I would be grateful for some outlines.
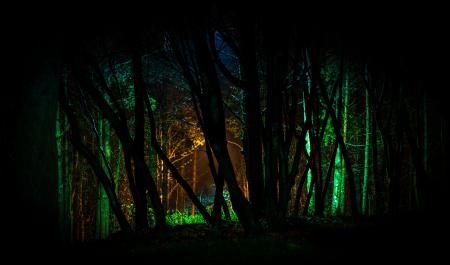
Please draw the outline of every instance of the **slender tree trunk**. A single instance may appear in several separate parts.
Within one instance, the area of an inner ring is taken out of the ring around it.
[[[379,176],[378,165],[378,156],[377,125],[376,115],[378,106],[376,93],[375,88],[371,86],[371,81],[369,76],[369,86],[371,92],[370,96],[371,108],[371,120],[372,124],[371,128],[372,150],[372,167],[373,177],[375,185],[375,215],[381,215],[384,211],[384,196],[383,177],[381,173]]]
[[[138,189],[139,199],[136,203],[136,230],[146,229],[148,228],[147,205],[147,197],[146,192],[148,189],[148,194],[154,210],[156,226],[161,229],[166,226],[165,214],[157,188],[154,180],[144,158],[144,144],[145,130],[144,126],[145,122],[144,113],[144,104],[148,99],[146,95],[141,54],[137,45],[133,50],[133,76],[135,92],[135,137],[133,149],[134,149],[135,157],[134,155],[136,185]],[[136,45],[140,44],[138,41]]]
[[[97,187],[97,207],[96,230],[96,239],[102,239],[109,237],[109,205],[108,198],[103,186],[99,185]],[[104,168],[108,167],[107,163],[109,163],[111,155],[109,133],[109,128],[108,123],[101,118],[99,118],[99,123],[100,141],[99,145],[104,151],[106,156],[106,160],[102,163]]]
[[[168,180],[169,176],[168,167],[164,164],[166,163],[162,163],[163,165],[163,169],[161,178],[161,185],[162,205],[165,213],[166,211],[167,213],[168,197]],[[168,154],[170,153],[170,139],[169,130],[163,126],[163,130],[162,134],[164,139],[162,139],[163,146],[162,147],[165,153]]]
[[[304,184],[307,178],[308,173],[310,168],[310,166],[309,162],[308,162],[302,175],[298,186],[297,187],[296,195],[294,205],[294,210],[293,215],[297,217],[300,209],[300,201],[303,189]]]
[[[428,154],[429,150],[428,144],[429,146],[428,125],[428,120],[427,93],[425,90],[423,93],[423,146],[423,169],[425,174],[428,174]],[[417,181],[416,179],[415,188],[416,198],[419,198],[418,185]],[[418,202],[418,206],[422,205],[423,206],[419,200]]]
[[[65,208],[64,179],[65,175],[63,169],[63,164],[65,156],[63,148],[64,144],[64,138],[62,134],[61,128],[65,129],[61,124],[61,118],[60,109],[58,106],[56,117],[56,138],[57,160],[57,170],[58,174],[57,185],[58,191],[57,195],[58,205],[58,222],[60,231],[60,235],[63,237],[61,239],[64,243],[65,239],[65,227],[66,219],[65,212]]]
[[[117,160],[115,173],[114,177],[115,193],[118,194],[119,194],[119,192],[120,176],[122,165],[123,155],[121,151],[120,153],[121,146],[120,148],[121,144],[119,142],[118,145],[118,153],[117,151],[118,156]]]
[[[313,179],[313,173],[312,175],[314,160],[311,150],[311,140],[312,126],[311,124],[311,128],[309,131],[306,136],[308,139],[306,142],[305,148],[306,150],[305,154],[309,157],[309,163],[308,161],[309,168],[304,172],[307,172],[307,175],[305,188],[305,192],[307,203],[309,208],[310,198],[308,201],[308,196],[311,185],[312,187]],[[307,124],[309,122],[312,124],[312,110],[310,102],[311,80],[309,73],[307,76],[307,90],[304,90],[304,97],[305,107],[304,120]],[[303,207],[306,208],[306,206]]]
[[[367,215],[368,213],[367,208],[369,207],[367,206],[368,200],[368,196],[367,191],[368,193],[369,177],[369,168],[370,134],[371,133],[370,126],[370,116],[369,93],[369,88],[365,88],[365,134],[364,163],[364,167],[363,186],[362,188],[361,211],[363,215]]]
[[[402,166],[401,162],[403,157],[403,133],[404,127],[403,122],[403,118],[401,114],[401,106],[400,106],[403,102],[402,96],[403,96],[401,84],[397,81],[394,87],[398,87],[396,101],[394,106],[396,118],[394,138],[395,140],[391,142],[389,150],[391,151],[390,158],[390,165],[391,169],[390,180],[389,213],[392,215],[396,215],[399,213],[400,199],[400,180],[402,173]]]
[[[336,148],[335,152],[336,152],[334,160],[333,181],[333,185],[331,207],[331,213],[334,215],[340,215],[339,209],[339,205],[342,197],[346,197],[341,194],[342,190],[342,185],[345,185],[344,179],[343,168],[341,160],[341,156],[340,149],[338,143],[336,143]],[[344,86],[342,80],[344,76],[344,63],[342,62],[341,70],[341,74],[342,78],[339,88],[339,93],[336,112],[338,120],[341,125],[343,122],[343,116],[342,114],[343,110],[344,98],[343,94],[348,88],[348,82],[347,75],[345,75],[345,81]],[[346,141],[346,134],[344,134],[344,141]],[[346,129],[346,126],[343,127]]]
[[[119,141],[118,143],[118,147],[116,151],[117,154],[116,161],[115,169],[113,178],[112,178],[114,186],[114,190],[119,200],[121,200],[121,197],[119,192],[120,182],[120,178],[122,166],[123,155],[121,151],[121,145]],[[118,223],[116,222],[114,222],[114,230],[116,230],[118,225]]]
[[[138,51],[134,51],[133,56],[134,92],[135,102],[135,135],[133,148],[135,153],[134,162],[134,173],[138,195],[139,199],[135,202],[136,210],[136,231],[144,230],[148,228],[147,203],[147,197],[146,192],[147,190],[143,174],[144,169],[142,164],[138,162],[138,157],[144,156],[144,114],[144,99],[143,101],[144,93],[144,81],[142,75],[142,66],[141,57]],[[156,194],[157,201],[153,200],[152,202],[155,214],[156,216],[160,203],[159,198]],[[150,196],[154,198],[155,194]]]
[[[244,102],[245,107],[244,118],[246,121],[246,139],[244,147],[246,147],[246,174],[249,185],[249,196],[252,207],[256,215],[262,215],[264,204],[264,185],[262,161],[262,129],[263,129],[260,105],[259,80],[258,79],[256,54],[255,45],[255,29],[252,24],[241,23],[238,28],[240,33],[242,54],[241,58],[242,72],[242,77],[246,82],[244,89]]]
[[[198,64],[201,72],[201,79],[204,85],[202,94],[198,89],[197,93],[200,97],[200,105],[202,112],[206,129],[206,133],[211,145],[213,152],[219,163],[219,167],[227,183],[234,209],[245,229],[249,231],[257,229],[257,223],[252,211],[249,203],[246,199],[238,185],[231,159],[228,152],[225,128],[225,119],[223,109],[223,102],[218,78],[205,41],[205,37],[200,34],[194,36],[195,48],[198,60]]]
[[[194,194],[196,192],[197,182],[197,149],[195,149],[193,153],[193,160],[192,177],[192,184]],[[195,214],[195,207],[194,203],[192,203],[191,210],[191,215],[194,216]]]
[[[308,193],[307,192],[307,197],[303,211],[303,215],[307,215],[310,207],[311,200],[313,196],[313,194],[315,190],[315,185],[317,184],[316,182],[316,178],[313,177],[311,180],[311,182]]]
[[[209,141],[206,135],[204,135],[205,143],[205,147],[208,160],[208,165],[216,187],[212,217],[215,222],[219,222],[221,218],[221,208],[223,208],[225,216],[229,221],[231,219],[227,203],[223,197],[224,181],[224,177],[221,170],[216,170],[216,164],[214,159]],[[198,120],[201,128],[204,134],[206,130],[199,108],[197,100],[195,94],[191,90],[191,95],[192,97],[194,110]]]
[[[343,215],[345,215],[346,209],[346,199],[347,189],[346,180],[345,176],[347,175],[346,170],[345,159],[343,159],[343,155],[341,151],[342,158],[341,161],[342,168],[341,170],[342,174],[341,177],[340,194],[341,198],[339,203],[342,216]],[[343,91],[344,98],[343,109],[343,138],[344,142],[347,142],[348,124],[348,113],[349,91],[349,85],[348,87],[349,79],[347,75],[346,82],[344,83],[346,83],[345,87]],[[341,146],[340,149],[338,150],[341,150]]]
[[[326,199],[327,199],[328,191],[328,187],[331,180],[332,173],[335,166],[336,156],[338,148],[338,143],[333,143],[335,144],[331,147],[332,149],[331,156],[330,154],[329,159],[330,163],[329,163],[327,171],[325,180],[321,194],[321,198],[320,202],[322,205],[322,209],[325,209],[325,207],[328,203]]]
[[[66,227],[65,232],[67,236],[67,241],[72,242],[73,238],[73,227],[74,223],[73,214],[73,188],[72,183],[73,169],[73,165],[72,163],[75,158],[73,155],[72,148],[71,150],[69,140],[66,133],[63,138],[64,149],[63,150],[64,164],[63,162],[64,172],[64,193],[65,209]],[[67,120],[67,118],[64,114],[64,129],[69,127]]]

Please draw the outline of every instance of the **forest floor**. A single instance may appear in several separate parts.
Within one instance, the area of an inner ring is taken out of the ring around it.
[[[437,264],[438,259],[445,253],[444,248],[445,244],[441,243],[438,226],[434,227],[417,216],[405,216],[401,218],[362,221],[357,224],[323,218],[297,219],[290,222],[283,231],[275,232],[268,232],[258,235],[246,235],[240,226],[234,223],[229,223],[218,229],[202,224],[176,226],[161,234],[151,234],[130,240],[126,240],[117,235],[111,239],[86,243],[70,248],[71,255],[79,257],[96,257],[103,259],[114,258],[117,262],[120,258],[146,260],[148,264],[157,259],[167,264],[284,264],[294,260],[296,264],[376,264],[394,262],[398,262],[402,264],[419,262],[423,260],[427,264]]]

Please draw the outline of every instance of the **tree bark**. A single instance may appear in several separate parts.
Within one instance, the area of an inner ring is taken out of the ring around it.
[[[60,70],[60,53],[59,40],[55,38],[56,33],[49,29],[32,26],[36,31],[32,33],[27,25],[27,30],[21,31],[19,41],[14,43],[18,45],[23,49],[17,50],[20,59],[13,61],[19,65],[13,64],[20,71],[12,71],[16,74],[13,79],[18,89],[5,89],[3,96],[2,113],[7,116],[2,129],[2,145],[5,149],[4,163],[6,175],[11,174],[3,184],[6,189],[17,189],[13,196],[4,198],[15,203],[6,203],[4,212],[15,218],[6,218],[6,240],[24,249],[35,250],[39,256],[47,249],[61,246],[61,236],[58,221],[58,180],[57,149],[55,136],[56,128],[58,77]]]
[[[371,133],[370,126],[370,116],[369,93],[369,89],[370,88],[366,87],[365,92],[365,140],[364,151],[364,168],[363,185],[362,190],[361,209],[362,215],[367,215],[368,213],[367,205],[368,201],[368,196],[367,191],[368,193],[369,177],[369,168],[370,134]]]
[[[262,131],[263,127],[262,122],[260,103],[259,83],[257,71],[255,29],[252,23],[241,23],[238,28],[240,37],[240,48],[242,52],[240,58],[242,79],[244,80],[244,91],[245,95],[244,99],[245,111],[244,119],[246,122],[246,133],[247,135],[245,144],[246,164],[246,174],[249,184],[249,196],[253,211],[258,217],[263,213],[264,203],[264,186],[262,160]]]
[[[194,150],[193,159],[192,177],[192,188],[194,193],[195,193],[197,184],[197,149]],[[192,203],[191,210],[191,215],[194,216],[195,214],[195,205],[196,204]]]

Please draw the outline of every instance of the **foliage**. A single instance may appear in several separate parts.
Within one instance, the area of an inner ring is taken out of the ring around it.
[[[202,216],[199,214],[192,215],[188,213],[183,213],[176,209],[173,213],[166,215],[166,220],[168,224],[174,226],[174,225],[193,224],[206,223]]]
[[[189,224],[196,224],[207,223],[204,219],[201,214],[192,215],[187,211],[184,213],[177,209],[171,213],[166,215],[166,220],[167,224],[172,225],[170,226]],[[128,215],[135,215],[135,206],[132,202],[131,204],[123,204],[122,207]],[[148,208],[148,219],[152,227],[155,223],[154,213],[152,208]],[[239,222],[238,218],[236,214],[229,204],[230,217],[232,222]],[[212,209],[207,208],[208,212],[211,214]],[[222,219],[226,219],[224,214],[222,211]]]

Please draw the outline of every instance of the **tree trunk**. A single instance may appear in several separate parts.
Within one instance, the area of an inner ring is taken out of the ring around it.
[[[370,125],[370,115],[369,94],[369,88],[366,87],[365,92],[365,132],[364,163],[364,167],[363,184],[362,191],[361,208],[363,216],[368,214],[367,207],[368,200],[368,196],[367,191],[368,193],[369,177],[369,162],[370,132],[371,134]]]
[[[57,143],[55,138],[56,130],[58,75],[60,63],[59,41],[54,39],[56,32],[51,32],[52,39],[46,39],[50,30],[36,27],[35,33],[28,31],[22,32],[20,36],[27,36],[16,43],[23,46],[20,52],[22,60],[18,60],[17,78],[13,80],[21,89],[5,89],[6,98],[2,97],[7,107],[4,116],[12,117],[10,123],[4,121],[3,132],[7,134],[3,143],[11,150],[5,150],[5,167],[4,171],[15,175],[10,176],[3,185],[6,189],[17,188],[17,193],[7,199],[15,201],[6,205],[4,211],[15,218],[6,218],[7,242],[16,242],[21,237],[20,245],[23,249],[38,250],[44,253],[45,249],[56,247],[60,244],[61,235],[58,223],[58,174]],[[9,93],[14,93],[12,99],[8,98]],[[8,233],[12,227],[13,233]],[[13,234],[14,238],[8,239]]]
[[[245,108],[244,117],[246,127],[244,147],[245,147],[246,173],[247,179],[249,183],[249,196],[253,211],[257,216],[263,214],[264,202],[264,185],[262,161],[262,129],[263,129],[260,105],[259,80],[258,79],[255,43],[255,29],[252,24],[241,23],[238,28],[240,34],[242,55],[240,58],[242,78],[245,82],[244,93],[244,102]]]
[[[65,134],[63,139],[64,147],[63,153],[64,161],[63,165],[64,171],[64,191],[65,211],[66,224],[65,233],[67,236],[65,241],[72,242],[73,238],[73,225],[74,221],[73,216],[73,186],[72,188],[73,167],[72,162],[74,159],[72,148],[70,146],[69,140],[67,134]],[[64,117],[64,129],[69,127],[65,114]]]
[[[375,87],[372,86],[371,79],[369,75],[368,84],[370,94],[371,114],[371,120],[372,124],[371,128],[372,150],[372,165],[373,177],[375,185],[375,215],[381,215],[384,211],[384,192],[383,175],[378,173],[378,154],[377,127],[377,123],[376,116],[378,105],[378,101],[376,92]]]
[[[109,207],[108,198],[103,186],[97,184],[97,196],[96,231],[96,239],[106,239],[109,235]],[[99,119],[99,130],[100,148],[104,150],[106,157],[106,161],[102,162],[104,169],[108,166],[105,164],[109,163],[110,159],[111,152],[109,144],[109,127],[106,121],[103,121],[101,117]]]
[[[58,198],[58,222],[61,236],[63,236],[62,241],[66,240],[64,238],[65,234],[64,231],[66,219],[65,216],[65,203],[64,198],[65,200],[64,187],[64,173],[63,168],[64,156],[63,152],[64,152],[63,148],[64,144],[63,137],[61,129],[62,128],[64,129],[61,124],[61,118],[60,109],[58,106],[56,117],[56,134],[57,160],[58,176],[57,180]]]
[[[203,119],[206,129],[206,134],[211,145],[213,152],[219,163],[219,170],[221,170],[227,184],[234,210],[238,216],[242,224],[247,231],[255,229],[257,224],[249,204],[238,185],[232,163],[228,152],[225,128],[225,121],[223,109],[223,102],[218,79],[213,63],[210,57],[205,39],[201,34],[194,35],[194,45],[202,82],[204,84],[203,91],[195,90],[200,99],[200,107],[202,110]],[[193,87],[190,89],[197,89]]]
[[[325,207],[328,202],[326,201],[328,192],[328,187],[331,180],[332,173],[335,166],[336,157],[338,146],[338,145],[336,142],[332,147],[332,152],[329,158],[330,163],[329,163],[327,171],[325,180],[321,194],[321,198],[320,202],[322,205],[322,209],[325,209]]]
[[[193,153],[193,160],[192,177],[192,189],[195,194],[197,183],[197,149],[195,149]],[[195,214],[195,205],[196,204],[192,203],[191,210],[191,215],[194,216]]]
[[[166,163],[162,163],[163,165],[163,169],[161,178],[161,187],[162,205],[165,213],[166,211],[167,213],[168,197],[168,184],[169,174],[168,167],[164,164]],[[163,137],[162,141],[163,145],[162,148],[166,154],[170,153],[170,136],[168,130],[165,125],[164,127],[163,125],[162,133],[162,137]]]
[[[345,173],[345,168],[341,159],[341,155],[340,148],[337,142],[336,150],[335,165],[333,180],[333,193],[332,197],[331,210],[332,214],[337,215],[342,215],[345,213],[341,210],[345,208],[345,182],[344,177]],[[336,110],[339,123],[343,123],[343,132],[344,142],[347,141],[347,104],[348,98],[347,94],[348,86],[348,79],[347,74],[343,75],[344,67],[342,64],[342,70],[341,74],[343,78],[345,75],[345,82],[343,86],[342,79],[339,88],[339,95],[337,105],[337,110]],[[344,107],[344,116],[342,113]]]
[[[144,115],[144,82],[142,74],[142,66],[141,57],[138,51],[133,51],[133,72],[135,104],[135,131],[134,144],[133,148],[135,153],[134,164],[134,173],[138,195],[138,199],[135,203],[136,215],[136,231],[148,229],[147,202],[146,190],[147,191],[143,174],[144,169],[144,165],[138,162],[138,157],[144,156],[144,122],[145,124]],[[149,196],[153,198],[152,203],[154,209],[155,215],[162,214],[157,212],[160,205],[159,196],[151,195]],[[149,180],[153,182],[153,179]],[[157,200],[154,199],[156,196]]]
[[[122,152],[120,152],[121,146],[119,142],[118,145],[118,149],[117,153],[118,157],[117,160],[115,173],[114,177],[115,193],[118,194],[120,194],[119,193],[120,175],[121,171],[123,156]]]
[[[297,187],[295,200],[294,205],[294,210],[293,215],[297,217],[300,209],[300,200],[304,184],[306,180],[310,167],[310,163],[308,162],[302,175],[298,186]]]
[[[341,166],[342,170],[340,190],[340,200],[339,204],[340,206],[341,214],[344,215],[346,214],[346,206],[347,182],[345,176],[347,175],[346,172],[346,168],[345,161],[343,158],[342,151],[341,153],[342,160]],[[343,108],[343,138],[344,142],[347,142],[348,126],[348,110],[349,94],[349,90],[348,92],[349,87],[348,84],[349,80],[348,75],[346,79],[346,84],[344,89],[343,92],[344,99]],[[339,147],[339,150],[341,150],[341,147]]]
[[[193,107],[201,128],[204,134],[205,142],[205,147],[208,160],[208,165],[215,184],[216,186],[212,216],[215,223],[219,222],[221,218],[221,208],[223,208],[225,216],[227,220],[231,219],[227,203],[223,197],[224,181],[224,177],[221,170],[216,170],[216,164],[214,159],[209,141],[205,133],[206,129],[201,115],[195,94],[191,90],[191,94],[193,102]]]

